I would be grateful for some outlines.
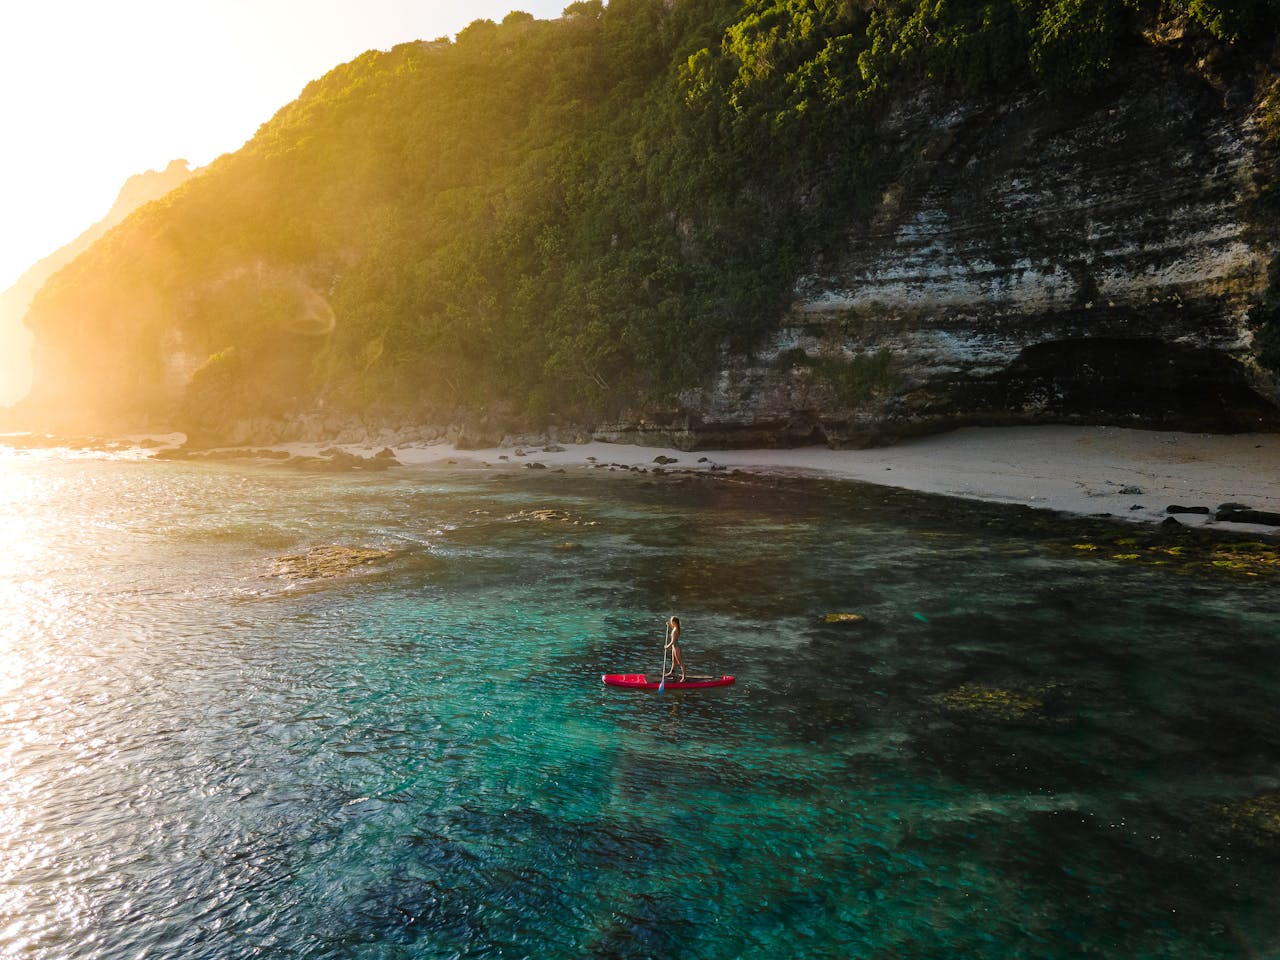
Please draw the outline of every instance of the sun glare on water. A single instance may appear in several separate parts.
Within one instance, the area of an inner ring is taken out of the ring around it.
[[[42,635],[59,616],[59,598],[46,596],[47,590],[38,574],[45,534],[55,520],[46,515],[49,505],[49,491],[14,457],[0,456],[0,721],[11,721],[14,703],[11,697],[23,684]]]
[[[31,821],[38,806],[31,794],[41,776],[30,768],[30,750],[42,737],[41,724],[48,719],[45,706],[30,703],[25,691],[37,672],[47,668],[41,634],[58,614],[57,606],[36,574],[36,555],[40,550],[41,530],[49,520],[41,515],[48,495],[12,455],[0,457],[0,918],[0,946],[5,957],[21,955],[57,920],[32,898],[28,881],[32,875],[53,869],[54,854],[41,840]],[[70,896],[62,911],[77,900]]]
[[[22,470],[11,454],[0,447],[0,577],[7,583],[22,576],[30,560],[31,538],[38,521],[36,514],[43,497],[33,475]]]

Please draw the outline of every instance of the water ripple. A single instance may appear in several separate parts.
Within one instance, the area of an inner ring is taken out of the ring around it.
[[[1207,958],[1273,952],[1277,849],[1224,812],[1279,791],[1280,680],[1270,668],[1277,600],[1258,586],[1123,569],[1102,582],[1092,566],[1046,553],[1025,535],[893,518],[855,492],[796,493],[558,478],[493,482],[481,476],[292,477],[269,469],[42,459],[0,465],[0,802],[0,954],[41,958],[435,957],[1152,956]],[[663,619],[674,610],[686,617],[690,666],[740,675],[731,689],[658,694],[603,688],[600,672],[659,668]],[[271,557],[329,543],[400,547],[397,562],[368,575],[288,585],[265,576]],[[961,711],[956,690],[1041,704],[1042,714]],[[826,612],[864,612],[859,628],[826,624]]]

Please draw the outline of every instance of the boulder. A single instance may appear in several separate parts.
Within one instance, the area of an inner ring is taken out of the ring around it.
[[[502,439],[502,433],[489,423],[468,423],[461,426],[453,442],[458,450],[472,450],[485,449],[499,446]]]
[[[335,447],[329,447],[321,450],[318,457],[296,456],[287,461],[289,466],[325,472],[370,471],[381,471],[400,464],[392,452],[386,449],[375,456],[367,457],[345,451]]]
[[[1248,509],[1248,508],[1229,509],[1219,508],[1215,515],[1215,520],[1238,523],[1276,526],[1280,526],[1280,513]],[[1236,505],[1226,505],[1234,507]]]

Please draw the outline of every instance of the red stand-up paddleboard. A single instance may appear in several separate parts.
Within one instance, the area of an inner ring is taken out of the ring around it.
[[[734,684],[736,677],[727,675],[716,677],[697,677],[689,676],[684,680],[669,678],[661,685],[668,689],[698,689],[725,686]],[[649,680],[646,674],[602,674],[602,680],[604,684],[617,687],[651,690],[659,690],[660,680]]]

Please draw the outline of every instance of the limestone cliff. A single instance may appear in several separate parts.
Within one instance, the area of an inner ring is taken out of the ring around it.
[[[881,124],[886,156],[902,157],[904,166],[871,222],[851,228],[843,251],[796,280],[794,304],[767,346],[751,356],[727,355],[717,383],[683,393],[680,408],[637,416],[603,429],[605,438],[660,440],[686,446],[827,444],[862,445],[966,423],[1094,422],[1204,430],[1268,430],[1280,427],[1280,381],[1256,362],[1250,311],[1265,290],[1277,238],[1276,223],[1258,203],[1259,185],[1274,181],[1275,156],[1258,123],[1257,77],[1207,75],[1181,50],[1155,47],[1142,52],[1109,88],[1084,100],[1068,103],[1031,90],[1003,98],[947,99],[934,92],[898,106]]]
[[[39,336],[39,384],[25,408],[63,430],[181,429],[203,444],[443,435],[473,445],[574,423],[576,435],[687,446],[864,445],[968,423],[1092,422],[1218,431],[1280,428],[1280,174],[1280,48],[1275,41],[1280,5],[1239,0],[1234,23],[1152,1],[1119,5],[771,2],[769,16],[739,0],[684,0],[680,3],[579,4],[561,21],[478,22],[452,42],[370,52],[315,81],[246,143],[161,204],[147,205],[44,284],[27,317]]]

